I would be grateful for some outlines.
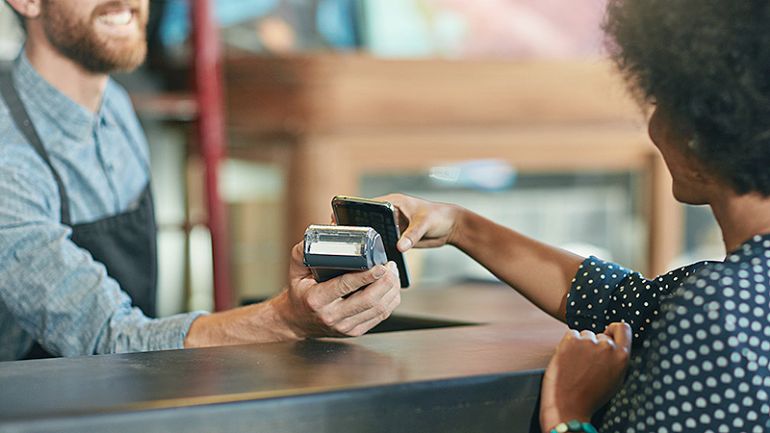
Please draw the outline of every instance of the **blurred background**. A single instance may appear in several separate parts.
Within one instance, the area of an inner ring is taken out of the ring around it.
[[[227,303],[242,303],[269,297],[283,287],[290,246],[299,241],[307,223],[328,223],[333,194],[373,196],[399,191],[434,200],[457,203],[526,234],[583,254],[594,254],[652,274],[698,259],[717,258],[723,254],[720,237],[708,209],[680,206],[671,199],[667,175],[646,135],[644,111],[626,94],[624,85],[605,58],[601,28],[604,0],[508,0],[210,0],[210,10],[200,10],[201,0],[151,1],[150,54],[146,65],[136,72],[116,77],[131,93],[150,142],[160,236],[159,310],[162,316],[190,309],[215,309],[213,257],[227,257],[216,270],[227,275],[216,284],[231,295]],[[409,252],[408,259],[415,286],[429,291],[470,283],[495,283],[494,277],[454,248]],[[199,97],[208,80],[222,82],[224,148],[218,152],[205,152],[206,123],[200,120],[213,109],[215,121],[218,101]],[[6,4],[0,2],[0,60],[12,61],[24,40]],[[196,81],[192,67],[207,63],[197,33],[219,50],[214,62],[221,72]],[[222,203],[206,195],[206,170],[213,165],[220,169],[214,178]],[[222,211],[224,232],[210,230],[210,214]],[[212,255],[212,232],[222,249]],[[207,22],[215,25],[213,34],[200,27]]]

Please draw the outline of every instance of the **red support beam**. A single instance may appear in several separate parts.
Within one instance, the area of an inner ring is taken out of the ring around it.
[[[213,19],[213,8],[210,0],[191,0],[193,36],[193,55],[194,83],[199,110],[198,129],[199,144],[205,167],[205,179],[209,229],[211,234],[213,259],[214,291],[214,304],[217,312],[233,307],[233,295],[230,283],[230,252],[228,238],[226,208],[219,191],[219,169],[226,152],[226,137],[224,123],[224,107],[219,34],[217,26]]]

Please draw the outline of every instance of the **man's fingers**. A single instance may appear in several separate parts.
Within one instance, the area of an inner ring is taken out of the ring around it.
[[[319,297],[323,304],[328,304],[337,299],[352,293],[363,287],[376,281],[383,277],[387,272],[387,267],[383,265],[379,265],[367,271],[357,272],[350,272],[326,282],[318,284],[317,289],[323,293]]]
[[[304,264],[304,241],[294,245],[291,251],[291,262],[289,270],[289,281],[306,277],[312,273]]]
[[[632,341],[632,332],[631,328],[627,323],[621,322],[610,323],[604,333],[606,334],[614,340],[618,347],[623,348],[630,352]]]
[[[343,316],[352,316],[370,309],[379,304],[382,298],[392,291],[398,291],[400,287],[397,268],[394,262],[390,262],[386,265],[387,271],[387,275],[382,276],[375,282],[345,299],[339,299],[340,314]]]
[[[382,320],[389,315],[392,310],[388,309],[394,298],[400,298],[399,281],[395,268],[395,263],[388,263],[389,272],[365,288],[344,299],[338,298],[329,304],[323,320],[326,325],[333,328],[337,332],[349,335],[351,330],[364,322],[377,318]]]
[[[354,336],[359,336],[364,334],[383,321],[379,317],[375,317],[358,325],[351,330],[347,335]],[[400,304],[400,293],[399,296],[394,297],[391,301],[387,308],[388,312],[388,317]]]
[[[375,320],[378,322],[387,318],[400,303],[400,291],[397,287],[385,292],[383,296],[376,301],[376,303],[368,305],[363,311],[343,319],[338,323],[338,331],[352,335],[356,335],[353,331],[362,324]],[[342,302],[346,303],[353,301],[353,297],[364,293],[360,291]],[[364,291],[368,291],[376,286],[374,284]],[[380,285],[381,281],[374,283]]]
[[[301,241],[293,246],[291,253],[292,260],[302,262],[304,258],[304,241]]]

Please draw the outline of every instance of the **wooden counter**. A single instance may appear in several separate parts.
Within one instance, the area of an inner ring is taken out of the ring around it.
[[[78,432],[99,431],[122,432],[309,432],[390,432],[394,431],[447,432],[528,432],[538,395],[541,373],[564,330],[564,326],[540,313],[510,290],[495,285],[444,290],[405,290],[403,306],[397,314],[459,324],[458,320],[485,324],[373,334],[351,340],[325,340],[30,361],[0,363],[0,432]]]

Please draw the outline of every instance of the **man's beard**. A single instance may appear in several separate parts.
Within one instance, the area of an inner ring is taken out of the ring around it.
[[[46,35],[53,46],[64,55],[92,73],[108,73],[133,70],[143,63],[147,53],[147,46],[145,29],[147,18],[137,15],[134,19],[139,21],[141,37],[128,40],[110,40],[97,34],[94,28],[95,14],[87,21],[80,20],[63,8],[59,7],[61,2],[54,0],[44,0],[42,21]]]

